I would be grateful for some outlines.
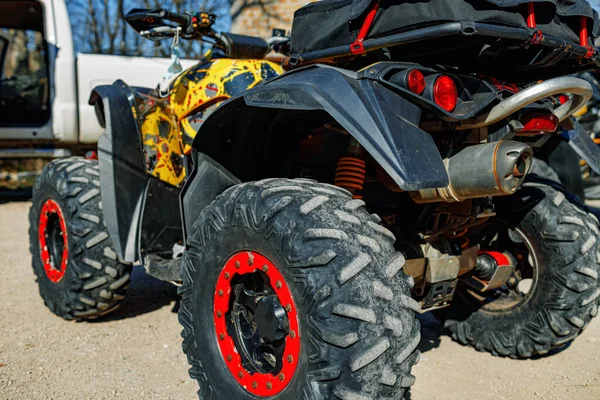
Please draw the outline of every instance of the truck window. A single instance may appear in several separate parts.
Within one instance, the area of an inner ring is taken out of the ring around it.
[[[50,116],[49,101],[49,82],[47,50],[47,44],[44,37],[43,16],[43,9],[39,3],[32,1],[1,1],[0,6],[0,126],[41,126],[48,122]],[[16,14],[21,18],[13,18]]]

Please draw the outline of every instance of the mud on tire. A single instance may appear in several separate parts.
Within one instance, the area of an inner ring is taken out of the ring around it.
[[[66,319],[91,319],[109,313],[118,307],[120,301],[124,298],[130,275],[131,265],[120,262],[114,250],[103,220],[100,190],[98,165],[96,161],[75,157],[50,162],[44,169],[34,185],[32,203],[29,215],[30,227],[30,247],[33,267],[39,286],[40,293],[45,303],[52,312]],[[64,275],[54,283],[46,272],[41,254],[39,232],[41,211],[48,200],[58,205],[66,226],[67,236],[67,262]]]
[[[454,339],[465,345],[471,345],[481,351],[488,351],[495,355],[522,358],[545,354],[570,342],[585,329],[592,317],[597,316],[600,293],[600,284],[598,280],[600,256],[599,247],[600,234],[596,217],[588,213],[568,195],[552,187],[553,183],[539,183],[528,183],[516,194],[499,202],[498,217],[509,222],[526,234],[538,258],[538,277],[528,300],[518,308],[505,313],[489,313],[478,308],[482,306],[465,292],[465,286],[460,286],[451,307],[436,315],[446,320],[445,325]]]
[[[301,341],[300,358],[291,382],[276,398],[297,399],[401,399],[414,381],[410,368],[418,361],[419,325],[414,315],[420,306],[408,295],[413,281],[403,273],[404,257],[393,248],[394,236],[380,225],[378,216],[368,214],[361,200],[353,200],[348,193],[336,187],[305,180],[272,179],[253,183],[242,184],[227,190],[203,211],[191,232],[182,266],[183,286],[179,289],[182,297],[179,319],[183,327],[183,349],[191,366],[190,375],[199,382],[199,395],[201,399],[255,398],[242,388],[230,373],[218,348],[213,315],[213,299],[217,277],[227,259],[236,251],[259,251],[279,268],[291,290],[298,312]]]

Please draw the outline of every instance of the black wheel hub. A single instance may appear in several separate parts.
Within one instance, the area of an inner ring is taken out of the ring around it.
[[[240,352],[243,366],[249,371],[276,374],[281,370],[283,363],[283,354],[285,347],[285,338],[290,333],[289,320],[285,309],[280,302],[272,287],[270,286],[268,277],[263,273],[259,271],[253,273],[235,277],[231,282],[232,290],[232,296],[230,300],[230,312],[227,316],[227,330]]]

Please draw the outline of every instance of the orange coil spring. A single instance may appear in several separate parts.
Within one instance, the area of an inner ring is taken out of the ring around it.
[[[354,198],[362,198],[362,196],[354,193],[362,190],[364,185],[366,174],[366,162],[356,157],[343,157],[338,160],[334,184],[338,186],[350,191],[354,194]]]

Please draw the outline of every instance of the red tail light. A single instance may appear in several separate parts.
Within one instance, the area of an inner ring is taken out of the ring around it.
[[[571,98],[567,95],[562,94],[562,95],[559,96],[559,100],[560,104],[564,104]]]
[[[521,122],[524,128],[517,133],[521,134],[535,134],[552,133],[556,131],[558,126],[558,118],[553,114],[532,114],[525,116]]]
[[[449,112],[454,110],[457,104],[458,94],[456,85],[452,79],[448,76],[442,75],[435,81],[433,91],[433,98],[436,104],[445,110]]]
[[[411,70],[407,75],[406,82],[407,80],[407,86],[410,91],[418,95],[422,94],[425,89],[426,84],[424,76],[419,70]]]

